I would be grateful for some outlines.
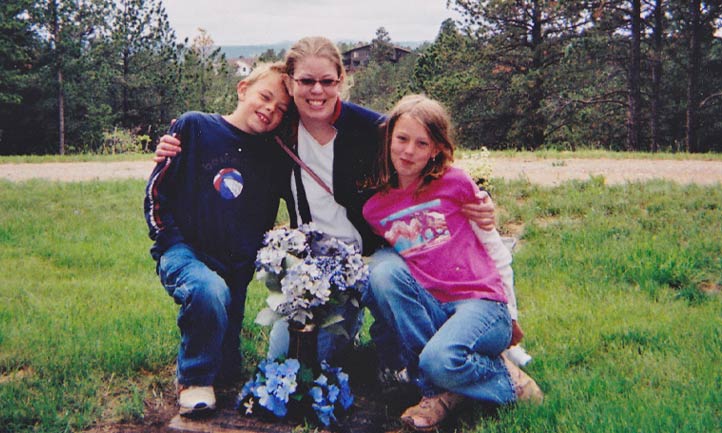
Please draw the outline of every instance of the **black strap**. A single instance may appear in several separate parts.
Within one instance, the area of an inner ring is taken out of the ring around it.
[[[333,193],[330,187],[307,165],[298,157],[297,153],[288,148],[277,135],[275,138],[276,141],[287,154],[311,176],[313,180],[317,182],[328,194],[333,196]]]
[[[297,164],[293,167],[297,196],[297,203],[298,209],[301,219],[302,224],[306,224],[311,222],[312,220],[310,211],[310,207],[308,201],[301,177],[301,167]]]

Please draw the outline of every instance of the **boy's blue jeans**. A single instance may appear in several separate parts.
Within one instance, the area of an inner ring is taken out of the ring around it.
[[[180,243],[168,249],[160,258],[158,269],[161,282],[167,291],[180,306],[177,322],[181,335],[181,340],[177,361],[177,373],[178,383],[182,385],[208,386],[213,384],[218,375],[224,373],[231,374],[235,370],[240,368],[239,336],[242,325],[248,280],[229,283],[205,263],[199,254],[186,244]]]
[[[474,299],[443,303],[438,301],[414,279],[402,258],[392,248],[377,251],[372,258],[370,270],[370,286],[363,299],[364,303],[370,310],[375,320],[372,334],[382,361],[405,362],[424,395],[430,396],[446,390],[478,400],[496,404],[504,404],[516,401],[511,379],[500,355],[511,340],[511,319],[506,304],[493,301]]]

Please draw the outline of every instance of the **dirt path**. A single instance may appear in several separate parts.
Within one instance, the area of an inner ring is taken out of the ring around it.
[[[669,179],[683,184],[694,183],[704,185],[722,184],[722,161],[692,160],[609,159],[552,159],[528,158],[500,158],[492,157],[491,161],[493,169],[493,178],[501,178],[509,180],[526,179],[533,183],[549,186],[554,186],[571,179],[587,179],[591,176],[604,176],[606,184],[617,184],[629,181],[644,181],[657,178]],[[107,162],[0,164],[0,180],[21,181],[38,178],[54,181],[84,181],[135,178],[146,179],[153,167],[153,163],[149,160],[129,162]],[[472,160],[464,159],[457,162],[460,167],[468,167]]]

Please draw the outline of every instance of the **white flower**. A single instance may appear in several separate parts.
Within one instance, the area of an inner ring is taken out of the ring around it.
[[[251,398],[250,399],[242,405],[246,408],[245,413],[247,415],[251,415],[253,412],[254,400],[255,399]]]
[[[280,293],[269,303],[269,311],[262,311],[261,323],[271,322],[277,317],[283,317],[304,324],[313,319],[317,323],[324,323],[330,312],[330,306],[346,302],[350,299],[357,303],[358,292],[340,295],[350,289],[359,291],[368,280],[368,269],[356,246],[325,235],[316,229],[311,223],[296,229],[281,228],[269,231],[264,238],[264,247],[259,250],[256,262],[259,278],[264,280],[269,289]]]

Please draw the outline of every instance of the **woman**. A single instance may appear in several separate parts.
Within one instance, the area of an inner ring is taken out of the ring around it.
[[[288,145],[315,174],[295,164],[288,181],[289,189],[285,195],[292,227],[312,220],[321,231],[347,241],[355,242],[366,255],[372,254],[383,242],[380,237],[373,234],[362,216],[362,207],[372,192],[360,187],[373,172],[373,165],[381,146],[380,127],[385,119],[383,115],[342,100],[342,93],[348,81],[340,53],[333,42],[323,37],[307,37],[300,40],[290,48],[286,57],[287,85],[295,106],[295,113],[291,113],[292,137]],[[319,333],[318,359],[332,359],[338,356],[348,347],[360,324],[359,311],[345,311],[347,336],[331,335],[323,332]],[[494,228],[494,205],[486,193],[481,191],[476,202],[465,205],[464,213],[482,228]],[[175,155],[180,151],[180,141],[167,135],[162,138],[156,152],[156,161]],[[276,326],[271,334],[269,357],[283,352],[287,346],[287,338],[282,328]],[[405,365],[403,361],[395,358],[394,350],[382,355],[382,365],[400,371]],[[379,347],[386,347],[384,331],[372,327],[372,336]],[[376,264],[393,258],[387,254],[372,257],[372,274]]]

